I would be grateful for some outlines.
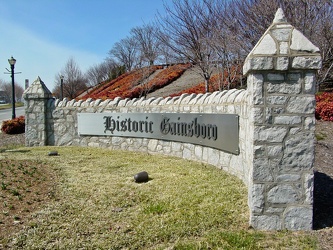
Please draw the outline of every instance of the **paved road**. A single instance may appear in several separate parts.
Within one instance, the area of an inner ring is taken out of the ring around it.
[[[9,109],[0,110],[0,123],[1,125],[2,121],[6,120],[10,120],[12,117],[12,110],[11,108]],[[17,117],[21,115],[25,115],[25,112],[24,107],[18,107],[15,109],[16,117]]]

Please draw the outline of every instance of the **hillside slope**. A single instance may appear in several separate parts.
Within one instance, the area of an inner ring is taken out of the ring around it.
[[[152,92],[147,95],[147,98],[154,97],[164,97],[169,96],[176,93],[181,92],[197,85],[203,82],[203,78],[198,73],[198,72],[191,67],[191,68],[187,69],[180,77],[168,85],[162,88]]]
[[[147,98],[152,97],[163,97],[183,91],[198,84],[203,81],[199,74],[195,72],[190,64],[177,64],[166,67],[154,66],[131,71],[124,74],[113,80],[101,83],[81,93],[76,99],[82,99],[84,100],[89,98],[98,99],[113,99],[118,96],[124,98],[138,98],[145,95]]]
[[[148,98],[153,97],[163,97],[180,95],[183,93],[204,93],[205,91],[204,79],[200,74],[200,70],[196,67],[188,63],[186,64],[177,64],[169,66],[164,66],[158,65],[146,67],[128,72],[115,79],[101,83],[81,93],[76,99],[82,99],[84,100],[89,98],[96,99],[113,99],[117,97],[126,98],[139,98],[143,96]],[[225,81],[224,86],[220,86],[221,82],[221,74],[215,71],[211,78],[209,90],[213,91],[221,89],[226,89],[238,87],[241,77],[241,72],[239,72],[239,67],[235,67],[233,74],[235,76],[232,84],[227,86]],[[227,76],[226,72],[224,74],[224,80]]]
[[[86,99],[90,98],[97,99],[114,99],[115,97],[128,98],[138,98],[142,96],[147,96],[147,94],[151,93],[156,92],[154,96],[160,96],[164,95],[163,90],[161,93],[157,91],[170,85],[177,86],[177,88],[171,86],[169,90],[165,93],[175,93],[175,91],[184,90],[187,84],[185,86],[181,86],[180,82],[175,82],[180,78],[191,68],[191,64],[177,64],[166,67],[160,66],[152,66],[134,70],[126,73],[110,81],[101,83],[87,91],[85,91],[79,95],[76,99]],[[189,73],[185,75],[186,77],[186,82],[191,81],[192,85],[198,83],[198,80],[193,81],[193,79],[197,79],[197,77],[190,77],[191,73]]]

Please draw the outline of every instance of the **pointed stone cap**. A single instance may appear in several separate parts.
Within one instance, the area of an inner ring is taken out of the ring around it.
[[[288,23],[283,11],[280,7],[276,13],[272,25],[267,30],[246,58],[243,68],[244,76],[251,71],[268,70],[284,71],[294,69],[310,69],[315,70],[321,68],[321,58],[319,48],[312,44],[303,34]]]
[[[287,23],[287,20],[283,11],[281,8],[279,8],[276,13],[274,18],[273,23]]]
[[[23,96],[24,99],[41,99],[52,98],[52,94],[48,88],[46,86],[39,76],[38,76],[36,80],[31,84],[31,86],[24,91]]]

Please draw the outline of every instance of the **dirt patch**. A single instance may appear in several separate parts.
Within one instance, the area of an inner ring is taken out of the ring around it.
[[[315,170],[319,172],[324,173],[328,176],[332,178],[333,178],[333,122],[323,121],[317,121],[316,124],[316,140],[317,138],[316,149]]]
[[[15,232],[17,232],[27,226],[33,227],[34,225],[30,224],[31,214],[38,210],[53,198],[54,192],[55,175],[50,169],[50,168],[41,162],[35,161],[18,160],[0,159],[0,174],[1,180],[0,195],[1,199],[0,210],[0,227],[7,230],[0,230],[0,240]],[[11,150],[12,153],[18,153],[14,150]]]
[[[317,121],[316,124],[316,133],[315,162],[314,166],[315,170],[314,187],[314,229],[317,230],[312,232],[317,236],[320,245],[320,249],[324,249],[327,250],[332,249],[333,245],[333,122]]]
[[[181,77],[174,81],[170,84],[147,95],[147,98],[154,97],[165,97],[180,92],[184,90],[195,86],[204,81],[203,77],[199,75],[199,70],[193,67],[186,70]]]
[[[11,135],[3,133],[0,130],[0,152],[6,148],[21,146],[24,146],[25,144],[25,134],[23,133],[21,134]],[[2,148],[4,149],[1,149]]]

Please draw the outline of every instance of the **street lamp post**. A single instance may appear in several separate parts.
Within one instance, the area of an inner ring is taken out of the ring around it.
[[[60,76],[61,82],[61,86],[60,84],[61,89],[60,92],[61,90],[60,96],[60,100],[63,100],[63,82],[64,76],[62,75]]]
[[[11,71],[12,85],[12,119],[15,119],[16,118],[15,109],[15,91],[14,76],[15,72],[14,74],[14,68],[16,61],[17,60],[13,58],[13,55],[8,61],[11,67]]]

